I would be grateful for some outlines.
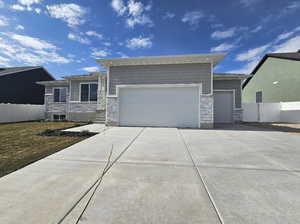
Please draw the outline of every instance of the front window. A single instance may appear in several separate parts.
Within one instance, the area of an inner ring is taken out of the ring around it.
[[[97,101],[97,94],[98,84],[92,83],[88,83],[86,84],[81,84],[81,101]]]
[[[54,88],[54,102],[66,102],[66,88]]]

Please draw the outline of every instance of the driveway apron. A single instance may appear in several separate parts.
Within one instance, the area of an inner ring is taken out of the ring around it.
[[[188,153],[177,129],[171,128],[146,128],[143,132],[114,166],[108,172],[105,176],[100,186],[80,220],[79,223],[141,223],[168,223],[173,224],[192,223],[220,223],[219,219],[203,185],[188,154]]]

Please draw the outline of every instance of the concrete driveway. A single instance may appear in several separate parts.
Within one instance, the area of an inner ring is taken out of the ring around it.
[[[240,127],[215,130],[202,130],[163,128],[112,128],[0,179],[0,223],[36,223],[150,223],[210,223],[267,223],[300,223],[300,136],[292,134],[254,128]],[[101,181],[97,182],[105,167],[106,171]],[[108,157],[113,147],[112,154],[108,164]]]

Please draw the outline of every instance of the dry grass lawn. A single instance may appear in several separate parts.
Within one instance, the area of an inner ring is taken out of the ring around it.
[[[77,137],[43,136],[39,136],[38,134],[48,129],[52,130],[71,127],[79,124],[80,123],[66,122],[24,122],[22,123],[0,124],[0,177],[23,167],[31,163],[47,156],[56,152],[85,139],[87,137]]]
[[[271,130],[279,131],[284,132],[288,132],[296,134],[300,134],[300,124],[284,123],[258,123],[254,122],[250,123],[245,122],[244,124],[252,126],[254,126]]]

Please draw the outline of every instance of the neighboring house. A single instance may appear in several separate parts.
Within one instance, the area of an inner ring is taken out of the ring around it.
[[[65,80],[45,82],[38,82],[45,86],[45,97],[47,118],[51,120],[95,121],[104,122],[108,125],[125,126],[164,126],[173,127],[212,128],[215,123],[227,123],[238,122],[242,120],[241,96],[241,81],[249,76],[234,74],[213,74],[213,68],[225,56],[221,54],[212,54],[200,55],[163,56],[132,58],[98,59],[97,62],[107,69],[107,72],[96,72],[89,75],[64,77]]]
[[[300,49],[298,52],[288,53],[274,53],[265,55],[252,72],[253,76],[249,78],[244,82],[243,87],[243,103],[266,103],[279,102],[300,101]]]
[[[0,103],[23,104],[44,104],[44,88],[36,83],[38,81],[49,81],[55,79],[42,67],[10,67],[8,68],[0,68]]]

